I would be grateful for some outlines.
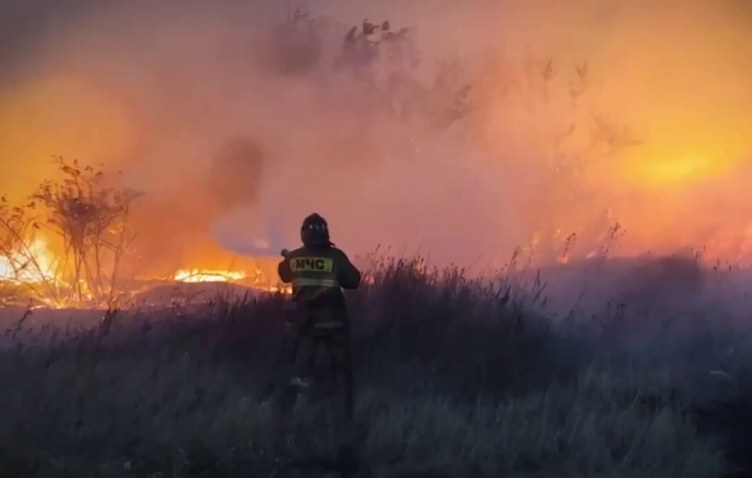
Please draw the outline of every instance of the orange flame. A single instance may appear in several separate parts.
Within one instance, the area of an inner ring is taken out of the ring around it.
[[[57,280],[53,271],[54,265],[56,261],[54,256],[48,247],[48,243],[43,239],[39,238],[34,240],[29,244],[28,249],[23,251],[14,253],[7,256],[0,256],[0,281],[6,281],[18,283],[27,283],[36,284],[48,281],[53,281]]]
[[[207,270],[191,269],[193,270],[179,270],[174,275],[174,280],[181,282],[195,283],[206,282],[235,282],[240,281],[246,278],[247,274],[242,271],[229,271]]]

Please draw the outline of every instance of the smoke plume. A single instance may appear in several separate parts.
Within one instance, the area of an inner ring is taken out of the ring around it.
[[[180,262],[209,263],[222,254],[274,255],[296,243],[299,222],[315,211],[329,219],[334,242],[353,253],[367,253],[380,244],[408,252],[422,251],[439,263],[502,265],[517,247],[544,248],[547,261],[562,255],[566,237],[578,236],[570,255],[584,257],[601,247],[616,223],[626,232],[615,251],[633,255],[649,250],[664,253],[705,246],[714,253],[741,258],[746,249],[751,213],[747,191],[752,147],[752,36],[748,35],[752,9],[740,0],[667,2],[580,0],[566,3],[550,1],[327,1],[289,2],[322,22],[315,36],[284,38],[278,27],[290,12],[284,3],[266,1],[66,2],[65,10],[52,0],[12,1],[0,6],[0,189],[17,200],[54,172],[45,161],[53,153],[123,171],[124,181],[146,193],[137,219],[142,267],[169,269]],[[391,109],[408,103],[432,114],[431,121],[408,120],[381,113],[374,104],[382,98],[356,81],[348,68],[335,68],[346,32],[367,18],[377,25],[388,19],[394,32],[408,27],[421,57],[412,74],[416,86],[396,92]],[[453,119],[445,115],[459,99],[472,103],[472,113]]]

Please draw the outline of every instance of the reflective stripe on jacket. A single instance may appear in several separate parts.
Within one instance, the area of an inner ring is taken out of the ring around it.
[[[304,278],[295,278],[292,280],[293,290],[303,287],[335,288],[340,286],[336,279],[322,278]]]
[[[315,299],[332,290],[339,290],[339,283],[337,279],[338,266],[332,256],[330,250],[326,249],[317,251],[304,249],[295,251],[289,256],[289,267],[290,267],[294,298],[307,301]]]
[[[278,267],[280,278],[283,282],[292,284],[292,293],[293,299],[299,302],[317,302],[317,306],[330,306],[345,307],[341,288],[355,289],[359,286],[361,277],[359,272],[341,250],[329,246],[323,247],[304,247],[289,252]]]

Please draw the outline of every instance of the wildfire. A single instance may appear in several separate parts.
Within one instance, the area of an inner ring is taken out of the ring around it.
[[[253,289],[267,292],[276,293],[290,294],[291,290],[290,286],[271,285],[263,280],[263,274],[257,269],[253,277],[249,277],[245,271],[213,270],[191,269],[193,270],[179,270],[174,275],[174,280],[178,282],[191,283],[240,283]]]
[[[22,246],[18,251],[0,256],[0,285],[5,284],[24,294],[29,294],[41,303],[41,307],[62,308],[69,307],[79,303],[68,301],[60,291],[71,286],[56,274],[56,265],[60,260],[50,248],[48,242],[41,237],[28,241],[27,246]],[[178,270],[169,278],[175,282],[188,283],[233,283],[247,287],[253,290],[274,293],[291,294],[290,286],[272,284],[261,270],[256,270],[250,275],[242,270],[215,270],[194,268]],[[124,289],[117,292],[127,294],[138,292],[135,288],[132,292]],[[94,299],[90,294],[86,294],[90,301]]]
[[[194,270],[180,270],[175,273],[174,280],[181,282],[195,283],[206,282],[235,282],[240,281],[246,278],[247,274],[242,271],[225,271],[192,269]]]
[[[50,307],[48,308],[64,308],[71,306],[66,299],[59,294],[61,288],[68,286],[56,273],[57,258],[51,250],[47,241],[42,238],[36,238],[28,241],[24,241],[13,251],[0,254],[0,304],[12,303],[14,296],[29,297],[35,298],[38,303],[31,308]]]
[[[17,252],[11,254],[0,256],[0,282],[7,282],[37,284],[50,281],[55,281],[56,279],[53,269],[55,262],[55,258],[44,239],[39,238],[30,242],[28,246]]]
[[[159,22],[146,22],[138,39],[116,29],[63,28],[50,45],[41,40],[32,53],[11,67],[8,86],[0,96],[0,193],[21,205],[43,179],[53,181],[69,215],[38,220],[55,254],[40,240],[0,258],[0,282],[51,296],[50,289],[78,304],[90,296],[101,303],[111,300],[113,289],[152,287],[156,283],[227,283],[257,290],[277,291],[274,264],[265,264],[261,274],[251,259],[234,262],[244,240],[265,228],[268,215],[286,229],[293,215],[302,214],[310,197],[336,225],[336,237],[346,237],[361,253],[376,236],[380,242],[430,249],[435,260],[470,263],[483,256],[499,266],[516,248],[536,262],[577,263],[581,258],[607,255],[638,256],[646,252],[660,254],[700,247],[711,257],[752,260],[752,234],[745,231],[752,214],[747,192],[752,173],[752,82],[747,81],[752,51],[746,18],[713,2],[687,2],[687,9],[644,9],[639,2],[628,2],[606,21],[589,6],[574,7],[564,20],[552,1],[530,8],[472,10],[483,17],[483,27],[459,40],[468,53],[459,61],[431,44],[433,36],[443,42],[440,23],[418,14],[429,36],[416,32],[416,44],[381,43],[389,60],[366,65],[351,82],[345,70],[316,66],[316,81],[301,79],[294,96],[259,65],[238,65],[210,53],[234,49],[235,35],[214,35],[212,22],[174,23],[168,36]],[[94,195],[65,186],[89,173],[66,168],[50,171],[43,159],[54,153],[102,165],[109,178]],[[101,193],[129,186],[144,192],[144,204],[118,216],[115,225],[96,231],[119,205]],[[350,51],[328,50],[338,28],[322,29],[320,58],[349,60]],[[346,186],[347,202],[320,188],[319,168],[333,181]],[[197,100],[196,87],[254,84],[236,98],[219,88],[203,88]],[[164,40],[193,34],[198,27],[207,45]],[[220,242],[214,226],[227,216],[235,224]],[[331,102],[332,85],[347,91],[351,101]],[[294,199],[275,191],[283,183],[299,192]],[[165,85],[175,84],[174,72],[181,72],[179,86],[165,96]],[[107,232],[128,222],[128,237]],[[161,46],[143,56],[140,41]],[[606,234],[618,222],[629,233]],[[577,233],[578,245],[570,247],[567,234]],[[99,212],[84,222],[79,211]],[[44,200],[30,216],[43,215]],[[287,141],[286,131],[296,130],[295,141]],[[422,223],[431,224],[432,233],[426,237]],[[379,84],[373,97],[369,92],[372,80]],[[24,75],[42,68],[44,76]],[[386,71],[395,82],[381,82]],[[452,193],[434,194],[448,186]]]

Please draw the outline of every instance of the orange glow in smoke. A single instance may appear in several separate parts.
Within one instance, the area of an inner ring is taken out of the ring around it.
[[[456,132],[459,153],[446,153],[469,163],[483,163],[483,173],[498,180],[498,216],[514,208],[514,225],[490,226],[478,234],[498,238],[498,242],[471,254],[508,257],[510,246],[540,246],[555,230],[560,242],[574,232],[588,248],[552,258],[566,264],[593,251],[603,231],[617,221],[626,231],[624,243],[615,253],[634,256],[648,251],[662,253],[693,247],[738,258],[750,252],[748,225],[752,222],[749,185],[752,180],[752,43],[745,12],[732,13],[730,3],[687,0],[681,8],[662,1],[647,9],[646,2],[575,2],[583,8],[533,7],[518,14],[510,10],[503,15],[433,12],[424,16],[428,50],[452,35],[430,35],[434,13],[458,22],[484,19],[490,41],[469,50],[515,48],[508,57],[494,53],[470,79],[477,110]],[[136,15],[141,39],[128,32],[77,32],[60,36],[50,48],[50,74],[12,83],[0,91],[0,192],[21,199],[52,171],[42,160],[54,154],[98,163],[130,173],[155,193],[133,222],[141,240],[127,271],[133,276],[166,277],[178,282],[227,282],[276,291],[276,259],[257,267],[252,258],[231,267],[231,253],[218,246],[210,231],[213,220],[224,211],[203,187],[208,163],[222,141],[240,133],[265,138],[263,146],[278,169],[275,186],[283,190],[294,173],[320,161],[330,180],[356,191],[320,188],[321,195],[357,193],[357,180],[374,172],[356,161],[384,160],[378,155],[406,136],[368,136],[372,131],[411,130],[404,124],[378,124],[344,101],[317,102],[317,94],[262,82],[253,64],[244,69],[230,53],[226,64],[216,52],[227,52],[222,29],[196,33],[195,27],[204,25],[197,16],[189,28],[171,15],[165,24]],[[585,151],[595,115],[632,128],[640,144],[588,163],[582,171],[559,181],[549,139],[576,125],[567,154]],[[335,227],[356,232],[387,218],[358,237],[378,235],[401,219],[402,209],[378,210],[380,202],[360,197],[351,201],[339,199],[331,209],[345,218],[350,209],[370,220],[340,221]],[[551,56],[558,75],[543,100],[538,89],[525,87],[527,63],[519,58],[528,46],[544,60],[531,68],[538,73]],[[119,67],[140,71],[131,84],[104,69],[89,76],[80,73],[87,61],[93,68],[121,56],[144,62]],[[569,97],[574,65],[589,61],[589,91],[575,102]],[[11,277],[15,258],[0,258],[0,280],[39,281],[49,276]],[[81,37],[95,45],[98,34],[112,41],[113,49],[78,49]],[[40,264],[51,267],[55,261],[44,244],[33,243]],[[419,168],[439,177],[441,163],[430,158],[408,158],[423,162]],[[430,213],[439,218],[454,198],[438,197]],[[466,47],[477,39],[457,26],[456,45]],[[305,202],[312,191],[285,191],[277,196]],[[152,35],[155,47],[147,52],[137,46]],[[416,196],[432,185],[415,184]],[[512,239],[502,236],[512,229],[522,231]],[[383,182],[402,180],[398,170]],[[475,209],[466,207],[463,214],[471,220]],[[333,156],[345,166],[330,168]],[[441,132],[433,139],[444,140],[450,133]],[[487,75],[497,65],[499,78]],[[375,18],[376,12],[352,18]],[[447,229],[430,233],[439,238]],[[202,43],[182,42],[198,37]],[[255,91],[256,82],[268,89]],[[573,190],[583,197],[571,200]]]
[[[42,79],[12,84],[8,87],[0,89],[0,156],[2,160],[2,173],[0,177],[0,191],[12,200],[18,200],[35,188],[42,179],[49,179],[57,172],[48,163],[52,155],[83,159],[96,158],[96,163],[109,163],[129,154],[134,145],[135,137],[134,117],[130,117],[124,102],[106,88],[104,84],[79,75],[56,75]]]

